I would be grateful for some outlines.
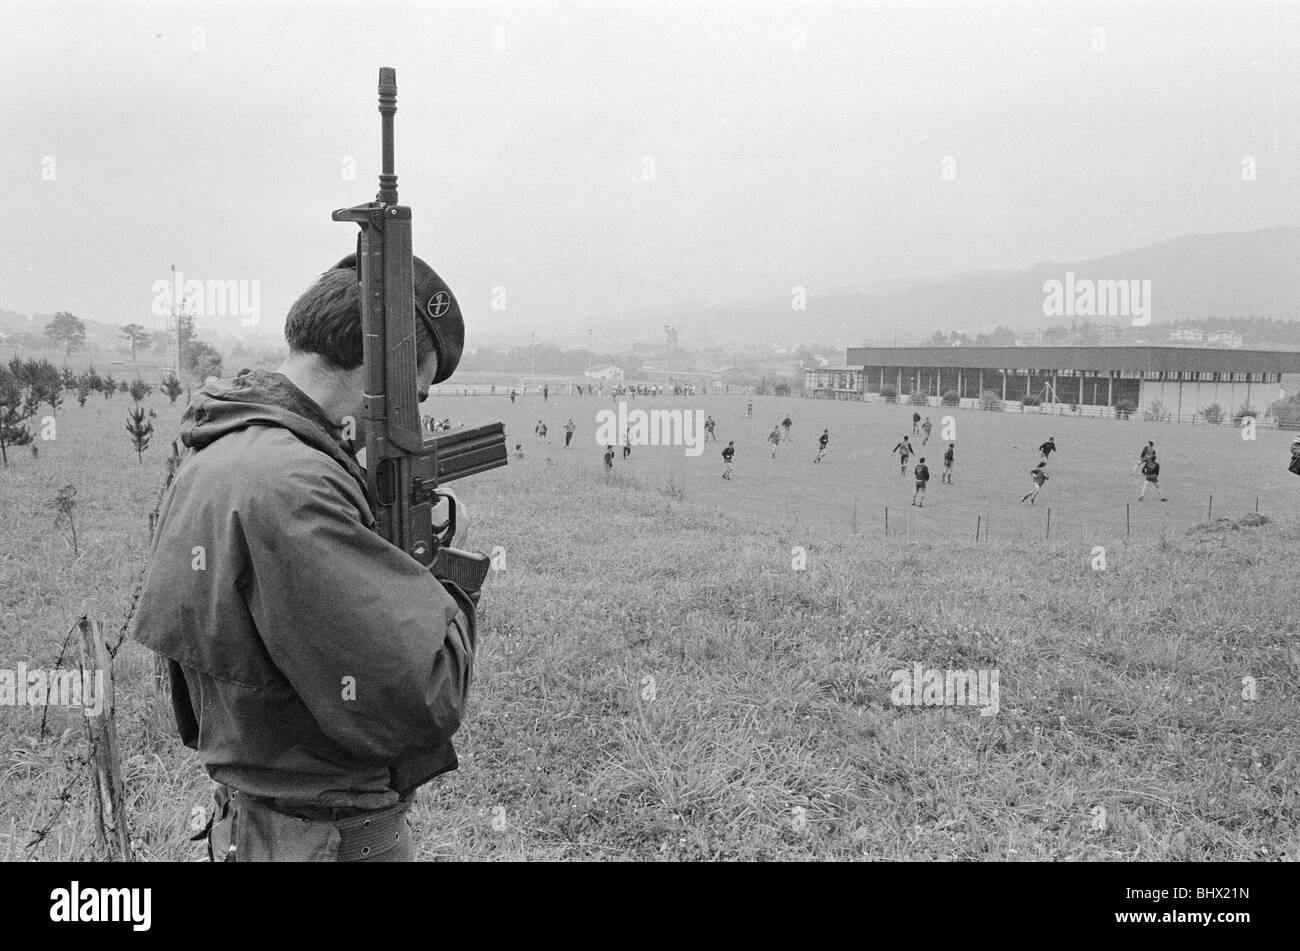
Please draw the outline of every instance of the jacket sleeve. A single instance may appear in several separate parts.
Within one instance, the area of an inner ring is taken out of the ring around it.
[[[343,479],[326,464],[280,477],[259,494],[243,526],[248,552],[243,588],[247,606],[270,657],[329,738],[358,761],[382,766],[443,747],[459,727],[465,712],[476,640],[473,604],[455,599],[423,566],[365,526]]]

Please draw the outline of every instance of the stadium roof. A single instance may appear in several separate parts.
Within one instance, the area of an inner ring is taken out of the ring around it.
[[[1300,372],[1300,352],[1147,346],[1040,347],[861,347],[847,349],[846,362],[856,367],[869,366],[1000,369],[1022,368],[1109,371],[1182,371],[1292,373]]]

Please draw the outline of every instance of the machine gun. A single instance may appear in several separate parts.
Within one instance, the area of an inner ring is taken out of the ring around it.
[[[382,131],[382,168],[376,200],[332,213],[333,220],[358,224],[357,257],[363,312],[363,359],[366,377],[366,477],[380,535],[430,569],[441,580],[452,581],[475,598],[491,565],[488,555],[449,547],[456,530],[456,499],[438,489],[444,483],[508,464],[503,424],[499,422],[437,436],[425,435],[419,414],[411,208],[399,204],[394,163],[393,119],[397,96],[395,69],[386,67],[379,70],[378,97]],[[442,523],[433,524],[433,508],[445,499],[449,516]]]

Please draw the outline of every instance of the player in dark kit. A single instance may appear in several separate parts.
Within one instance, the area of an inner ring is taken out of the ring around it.
[[[912,434],[918,434],[918,430],[921,417],[919,413],[914,412],[912,417],[913,425]]]
[[[569,447],[571,440],[576,429],[576,425],[571,417],[564,428],[565,436],[565,448]]]
[[[901,440],[890,453],[898,453],[900,457],[900,475],[906,475],[906,467],[914,449],[909,441],[909,437],[905,434]]]
[[[735,456],[734,441],[731,441],[721,454],[724,461],[724,469],[722,475],[722,479],[730,481],[732,477],[734,454]]]
[[[941,482],[951,484],[952,482],[952,472],[954,461],[955,442],[951,442],[944,453],[944,470],[941,477]]]
[[[1050,454],[1057,449],[1053,436],[1039,447],[1043,462],[1045,463],[1049,461]]]
[[[1162,502],[1167,501],[1158,483],[1160,467],[1153,450],[1142,465],[1142,471],[1144,478],[1139,495],[1139,501],[1143,501],[1146,489],[1153,486],[1159,494]]]
[[[928,415],[921,427],[924,434],[923,445],[927,444],[932,431],[933,425]]]
[[[914,493],[914,497],[911,504],[918,507],[923,507],[926,486],[930,477],[928,467],[925,463],[925,458],[921,457],[917,466],[915,467],[914,474],[916,481],[916,487]]]
[[[819,445],[819,450],[813,462],[819,463],[824,456],[828,445],[829,438],[828,429],[823,431],[818,441]]]
[[[604,465],[607,472],[612,472],[615,454],[612,445],[607,445],[607,449],[604,455]]]
[[[1046,469],[1046,462],[1040,461],[1030,472],[1033,488],[1022,497],[1022,502],[1029,501],[1031,505],[1035,503],[1038,494],[1042,487],[1049,478]]]

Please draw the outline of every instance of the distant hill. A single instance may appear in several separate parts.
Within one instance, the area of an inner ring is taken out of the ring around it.
[[[1044,317],[1044,283],[1073,273],[1075,281],[1150,281],[1152,324],[1164,325],[1209,318],[1265,316],[1300,321],[1300,228],[1290,227],[1231,233],[1189,235],[1091,260],[1071,262],[1041,262],[1029,268],[892,279],[808,293],[805,310],[793,311],[789,295],[717,305],[678,303],[618,313],[563,319],[547,326],[546,341],[564,346],[586,347],[590,328],[597,327],[602,344],[663,340],[665,323],[677,327],[682,345],[689,349],[762,343],[790,347],[819,343],[840,347],[871,342],[919,343],[937,330],[976,333],[999,326],[1025,331],[1072,321],[1070,317]],[[201,319],[198,335],[219,345],[236,335],[249,344],[281,345],[279,328],[253,339],[234,317]],[[0,309],[0,333],[41,331],[52,315],[28,316]],[[475,330],[477,346],[527,342],[526,334]],[[117,328],[87,320],[91,341],[109,343],[115,339]],[[1080,321],[1131,323],[1131,318],[1080,317]],[[139,321],[154,330],[158,318]]]
[[[1072,262],[1041,262],[1028,269],[964,273],[882,281],[808,294],[806,311],[793,311],[789,296],[717,306],[683,304],[563,322],[556,332],[578,344],[585,342],[585,327],[599,326],[602,338],[660,339],[665,321],[677,326],[683,346],[696,347],[705,342],[766,341],[789,345],[817,342],[851,344],[869,338],[910,342],[928,337],[936,330],[976,333],[999,325],[1016,330],[1035,330],[1043,324],[1070,323],[1070,316],[1044,318],[1044,283],[1052,279],[1064,282],[1068,271],[1079,281],[1150,280],[1152,324],[1173,324],[1190,319],[1260,315],[1300,320],[1300,228],[1277,228],[1235,233],[1189,235],[1091,260]],[[1117,322],[1100,317],[1079,317],[1097,322]]]

